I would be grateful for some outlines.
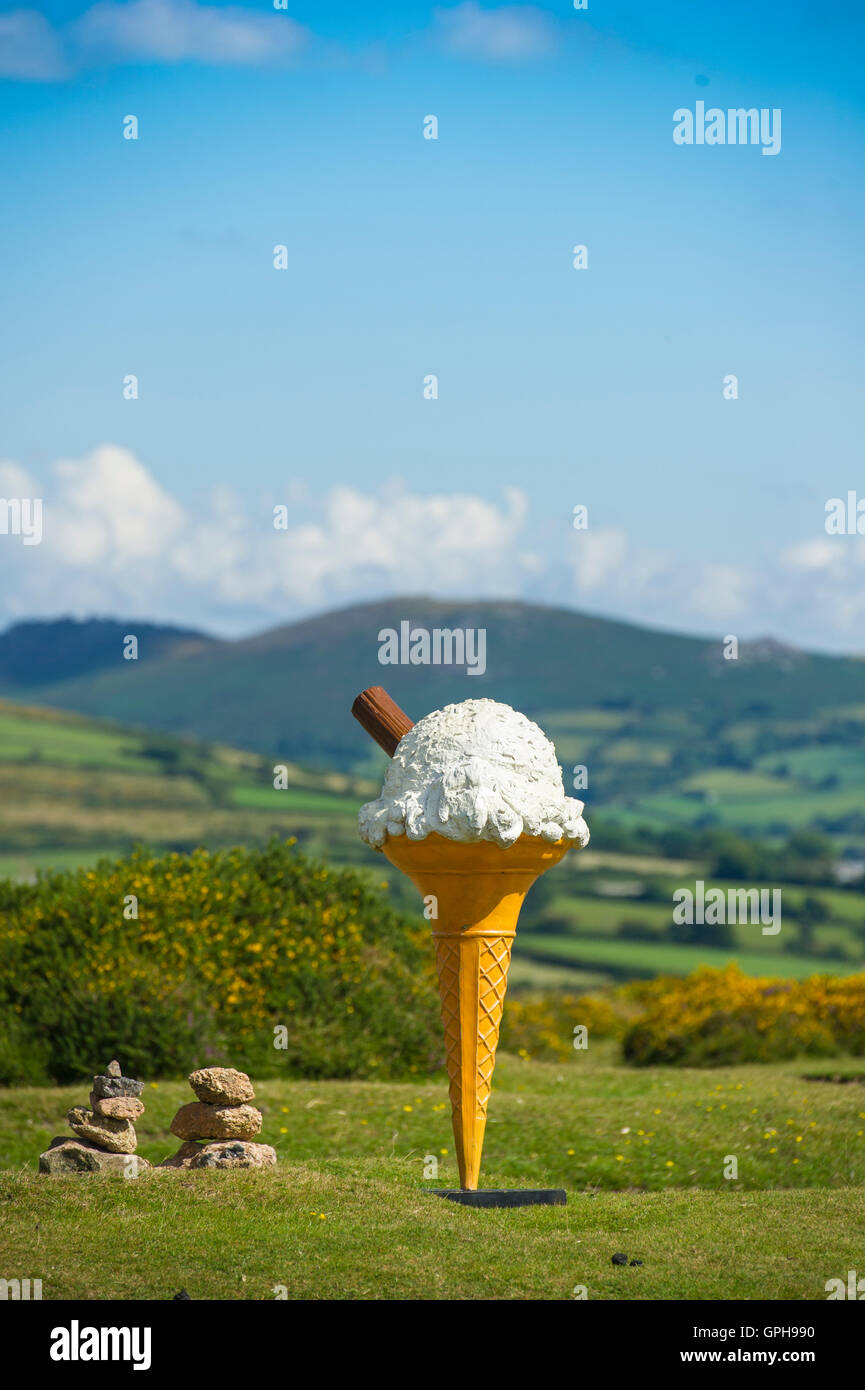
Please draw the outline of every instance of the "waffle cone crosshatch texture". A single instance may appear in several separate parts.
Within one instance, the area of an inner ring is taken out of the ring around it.
[[[461,1187],[469,1192],[477,1189],[493,1074],[506,993],[512,946],[523,899],[537,877],[562,859],[570,847],[524,836],[509,850],[488,842],[460,843],[433,834],[415,843],[399,836],[384,845],[385,856],[414,882],[424,898],[435,897],[437,915],[432,924],[457,1158]]]

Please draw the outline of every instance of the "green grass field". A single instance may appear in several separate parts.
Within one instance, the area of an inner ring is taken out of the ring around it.
[[[813,957],[757,951],[723,950],[674,943],[607,940],[599,940],[576,935],[545,935],[541,932],[532,932],[524,937],[521,946],[522,955],[536,961],[600,971],[622,978],[642,977],[651,978],[658,974],[687,974],[704,964],[719,969],[735,961],[747,974],[758,976],[780,976],[796,979],[804,979],[822,970],[837,975],[861,973],[863,964],[832,961],[830,965],[816,963]]]
[[[65,1132],[65,1109],[85,1097],[87,1088],[0,1091],[0,1269],[43,1278],[43,1298],[167,1298],[184,1286],[193,1298],[268,1299],[281,1284],[290,1298],[446,1298],[570,1299],[581,1284],[591,1299],[821,1299],[826,1279],[843,1274],[860,1259],[865,1192],[865,1084],[805,1079],[806,1074],[861,1076],[862,1061],[728,1068],[710,1072],[623,1068],[606,1043],[559,1066],[499,1058],[485,1146],[482,1186],[565,1186],[567,1207],[473,1212],[442,1202],[428,1190],[457,1183],[444,1077],[403,1084],[269,1081],[256,1088],[265,1117],[262,1139],[278,1149],[280,1164],[274,1173],[146,1173],[134,1181],[108,1176],[49,1178],[35,1173],[37,1154],[55,1133]],[[162,1082],[145,1088],[139,1152],[156,1162],[178,1146],[166,1129],[176,1108],[191,1096],[186,1083]],[[618,1250],[644,1262],[641,1268],[615,1268],[610,1259]],[[732,1156],[738,1161],[738,1180],[722,1176]],[[432,1157],[440,1164],[437,1178],[423,1177]]]

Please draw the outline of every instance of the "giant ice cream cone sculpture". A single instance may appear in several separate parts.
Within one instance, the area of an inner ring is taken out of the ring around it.
[[[383,851],[388,859],[414,882],[424,897],[434,896],[437,914],[432,923],[445,1040],[456,1151],[461,1187],[476,1190],[513,940],[523,899],[537,877],[567,854],[569,843],[551,844],[535,837],[521,836],[510,849],[488,842],[454,842],[433,833],[422,841],[411,841],[404,836],[386,840]]]
[[[489,700],[471,700],[431,713],[415,726],[379,687],[359,695],[352,712],[393,758],[380,799],[361,808],[360,834],[413,881],[429,904],[445,1036],[454,1132],[461,1187],[466,1193],[476,1191],[513,940],[523,899],[538,876],[589,840],[580,802],[565,796],[554,748],[538,727],[509,707]]]

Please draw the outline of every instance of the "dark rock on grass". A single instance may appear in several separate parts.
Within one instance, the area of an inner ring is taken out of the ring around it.
[[[59,1136],[52,1140],[49,1148],[39,1156],[39,1173],[51,1174],[98,1172],[137,1173],[151,1166],[147,1160],[139,1156],[107,1151],[90,1142],[65,1136]]]
[[[277,1156],[275,1150],[266,1144],[233,1140],[202,1144],[192,1141],[185,1142],[176,1154],[166,1159],[158,1166],[162,1169],[177,1168],[187,1169],[230,1168],[265,1168],[277,1166]]]
[[[612,1256],[612,1261],[613,1265],[623,1266],[627,1266],[628,1262],[628,1256],[622,1252],[616,1253]]]
[[[144,1082],[130,1078],[100,1074],[93,1077],[92,1093],[96,1099],[109,1099],[123,1096],[140,1097],[144,1088]]]
[[[211,1143],[206,1145],[191,1166],[201,1169],[210,1168],[261,1168],[276,1167],[277,1157],[275,1150],[268,1144],[236,1141]]]

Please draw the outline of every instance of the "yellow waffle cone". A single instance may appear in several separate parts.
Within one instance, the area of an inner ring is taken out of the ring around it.
[[[446,1046],[454,1131],[461,1186],[468,1191],[477,1189],[487,1109],[505,996],[512,943],[522,902],[536,877],[563,858],[573,842],[552,843],[524,835],[508,850],[490,842],[450,841],[434,833],[422,841],[411,841],[405,837],[389,838],[383,847],[385,855],[415,883],[424,897],[436,898],[436,915],[432,920]]]

